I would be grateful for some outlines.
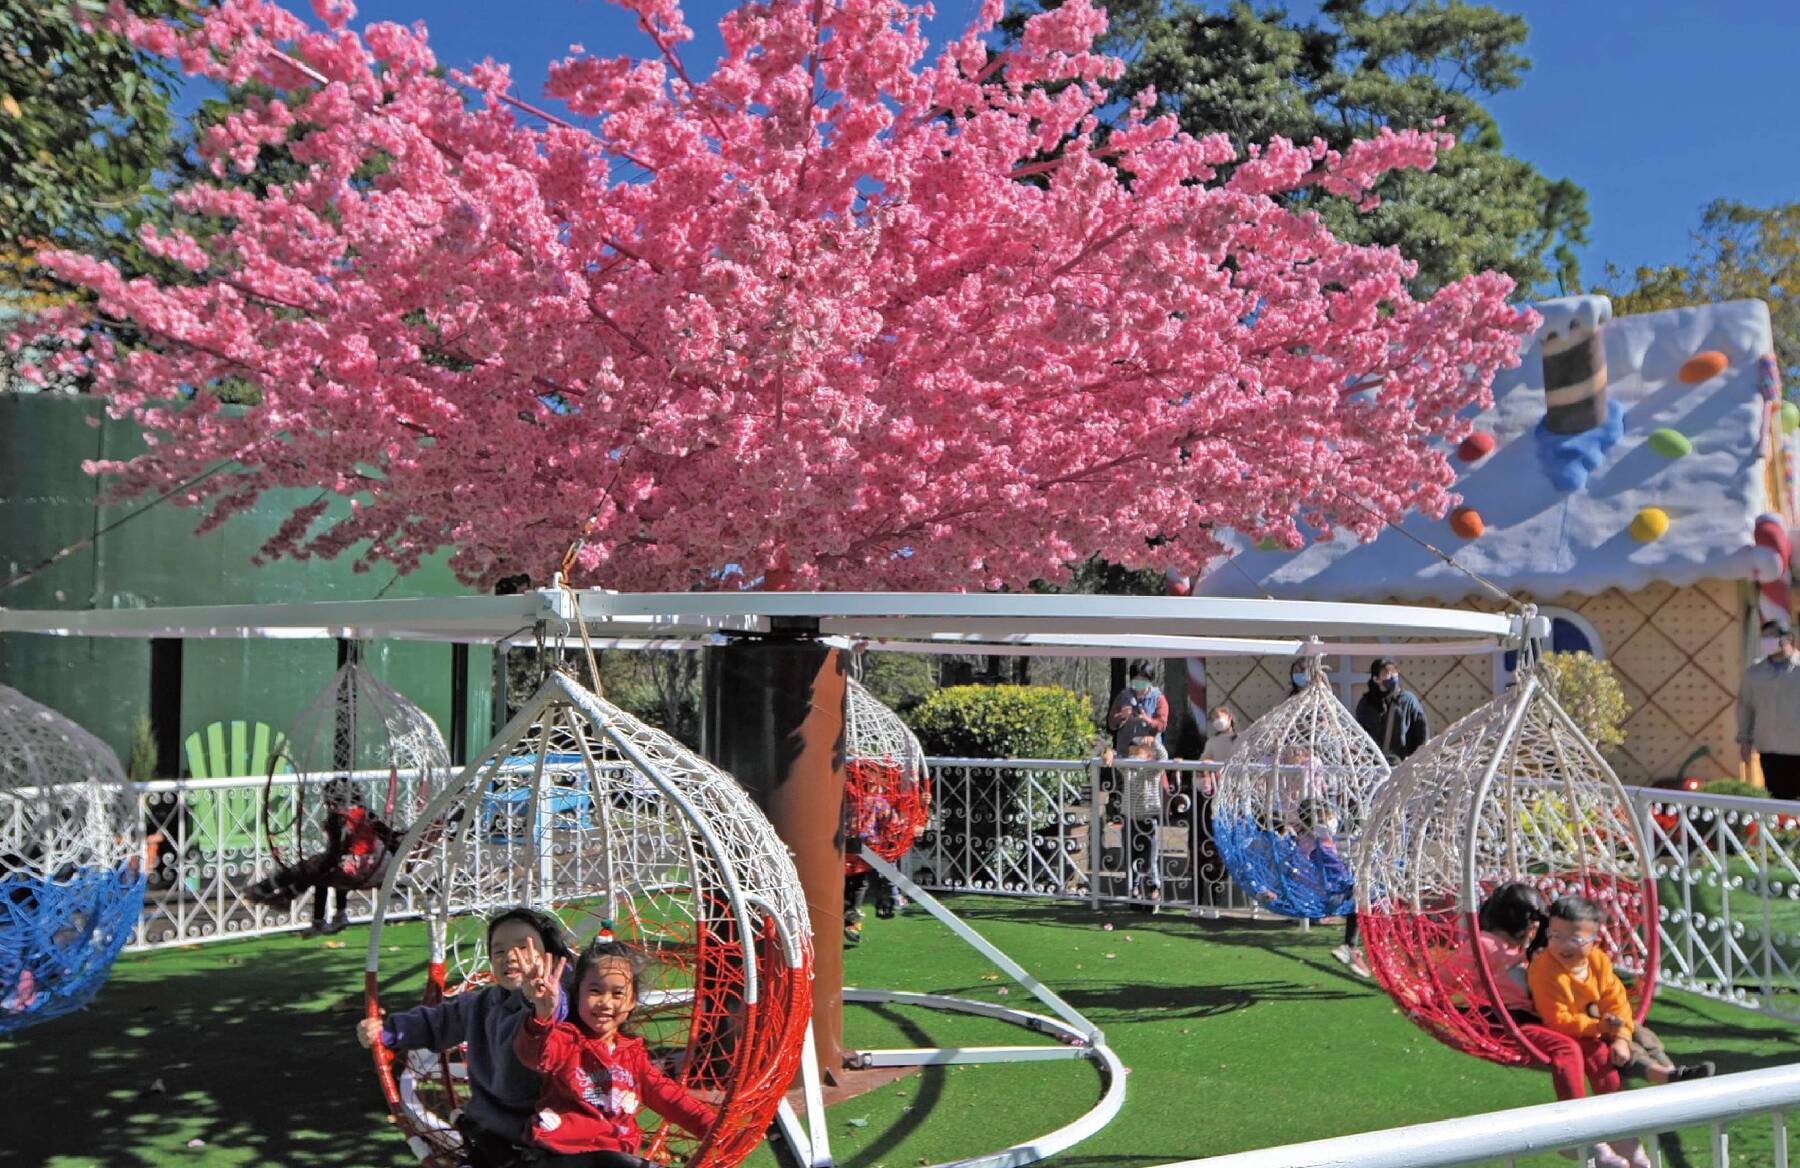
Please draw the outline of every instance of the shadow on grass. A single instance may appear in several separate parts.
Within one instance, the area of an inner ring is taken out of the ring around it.
[[[1059,996],[1082,1012],[1091,1011],[1108,1024],[1157,1021],[1196,1020],[1219,1016],[1260,1003],[1339,1000],[1358,996],[1345,990],[1268,980],[1209,985],[1180,985],[1120,982],[1102,985],[1077,985],[1059,989]]]
[[[875,1164],[909,1138],[930,1119],[934,1108],[941,1102],[947,1083],[947,1067],[929,1065],[910,1078],[915,1084],[912,1107],[872,1141],[854,1150],[853,1158],[856,1163]],[[921,1047],[935,1045],[926,1030],[904,1012],[884,1005],[866,1004],[861,1008],[895,1026],[913,1045]]]
[[[0,1065],[6,1066],[6,1109],[10,1115],[0,1163],[137,1165],[192,1164],[331,1166],[409,1163],[411,1156],[389,1126],[369,1058],[351,1035],[361,1009],[359,946],[351,933],[343,949],[327,949],[317,942],[230,944],[187,954],[125,959],[91,1008],[14,1036],[0,1047]],[[397,1002],[423,981],[423,961],[405,961],[387,981]]]
[[[1096,910],[1085,903],[1069,901],[1036,901],[982,897],[977,894],[946,894],[939,899],[952,911],[965,916],[972,922],[1006,922],[1053,928],[1093,929],[1099,923],[1111,922],[1117,928],[1226,941],[1238,933],[1245,942],[1268,940],[1271,934],[1296,933],[1300,924],[1295,920],[1276,916],[1256,919],[1191,917],[1185,909],[1171,908],[1153,914],[1119,906]]]

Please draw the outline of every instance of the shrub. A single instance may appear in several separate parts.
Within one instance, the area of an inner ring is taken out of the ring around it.
[[[1071,691],[1053,686],[958,686],[935,691],[907,716],[928,754],[959,757],[1075,759],[1087,757],[1092,751],[1097,725],[1087,699]]]
[[[1731,778],[1722,778],[1705,783],[1700,790],[1705,794],[1729,797],[1747,797],[1758,798],[1767,797],[1768,793],[1765,789],[1743,780]]]
[[[127,778],[133,782],[146,782],[155,778],[158,758],[158,748],[151,719],[146,715],[139,715],[133,722],[131,727],[126,768]]]
[[[1617,676],[1609,662],[1597,659],[1585,652],[1547,654],[1542,660],[1542,666],[1552,695],[1591,742],[1603,751],[1621,746],[1625,739],[1622,724],[1630,712]]]

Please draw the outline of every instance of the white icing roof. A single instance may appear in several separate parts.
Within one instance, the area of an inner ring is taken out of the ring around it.
[[[1751,542],[1757,516],[1779,510],[1764,488],[1763,398],[1759,391],[1758,359],[1773,348],[1769,312],[1762,301],[1736,302],[1618,318],[1604,325],[1610,400],[1625,407],[1624,435],[1580,490],[1566,494],[1553,487],[1541,466],[1532,432],[1546,412],[1537,338],[1530,340],[1518,368],[1501,373],[1494,386],[1495,405],[1474,423],[1497,439],[1491,455],[1469,464],[1452,455],[1463,503],[1481,514],[1486,532],[1474,541],[1457,537],[1446,518],[1409,517],[1403,527],[1506,590],[1546,597],[1572,591],[1591,595],[1612,586],[1631,591],[1657,581],[1681,587],[1708,578],[1750,578],[1758,558]],[[1196,588],[1198,594],[1334,600],[1378,599],[1458,601],[1479,590],[1474,581],[1391,528],[1362,545],[1346,533],[1296,552],[1243,549],[1230,565],[1220,560]],[[1684,362],[1707,349],[1722,352],[1730,362],[1723,373],[1700,384],[1684,384],[1677,375]],[[1658,506],[1669,515],[1668,532],[1655,542],[1638,542],[1627,531],[1639,509]],[[1677,429],[1693,443],[1690,454],[1665,458],[1646,445],[1652,430]]]

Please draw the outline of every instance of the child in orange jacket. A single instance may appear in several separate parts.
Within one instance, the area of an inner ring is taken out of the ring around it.
[[[1548,906],[1548,923],[1528,970],[1528,983],[1535,1010],[1545,1027],[1579,1042],[1587,1075],[1595,1094],[1611,1093],[1621,1087],[1621,1070],[1633,1066],[1657,1083],[1711,1075],[1711,1063],[1678,1067],[1648,1055],[1647,1050],[1661,1051],[1660,1043],[1648,1033],[1634,1046],[1639,1030],[1624,986],[1599,943],[1604,914],[1600,904],[1581,896],[1563,896]],[[1649,1168],[1650,1160],[1636,1139],[1595,1145],[1595,1162],[1602,1168]]]

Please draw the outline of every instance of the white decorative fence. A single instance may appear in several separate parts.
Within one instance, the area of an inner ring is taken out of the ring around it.
[[[1218,764],[1169,760],[1158,763],[1120,760],[1111,768],[1097,760],[1002,760],[932,758],[932,820],[901,865],[922,886],[938,890],[1082,900],[1094,905],[1121,904],[1216,915],[1256,913],[1256,906],[1231,882],[1211,842],[1206,795]],[[1160,770],[1167,773],[1170,788],[1153,821],[1127,818],[1123,789],[1128,776]],[[1145,894],[1150,886],[1161,892],[1155,900]],[[1153,866],[1157,879],[1146,879]]]
[[[1214,765],[1188,762],[1100,764],[1098,760],[932,759],[933,818],[902,866],[918,883],[935,890],[1143,907],[1208,916],[1257,914],[1257,907],[1229,880],[1211,843],[1205,793]],[[1652,843],[1660,896],[1661,976],[1665,984],[1800,1021],[1800,804],[1635,787],[1631,792]],[[312,916],[304,899],[282,910],[249,902],[247,887],[272,868],[263,810],[266,779],[245,777],[143,783],[136,786],[145,835],[149,892],[133,948],[144,949],[305,928]],[[1121,791],[1126,775],[1165,769],[1170,789],[1154,821],[1126,818]],[[391,778],[385,770],[353,776],[367,807],[383,809]],[[280,824],[300,795],[299,779],[285,774],[267,788]],[[370,895],[351,893],[346,906],[352,922],[368,919]]]
[[[142,950],[305,929],[314,918],[311,892],[282,907],[253,903],[249,887],[276,868],[267,831],[291,831],[301,800],[319,800],[327,775],[303,780],[287,773],[270,780],[252,777],[150,782],[136,785],[148,877],[144,911],[129,949]],[[559,783],[565,770],[574,782],[580,759],[553,755],[544,771],[551,797],[538,807],[542,823],[527,822],[520,790],[532,781],[528,759],[508,760],[499,767],[478,810],[489,862],[508,862],[513,852],[541,836],[543,858],[555,868],[546,875],[561,887],[603,886],[603,876],[586,870],[596,862],[589,850],[574,846],[568,830],[592,812],[587,791]],[[404,775],[384,770],[351,773],[355,797],[400,832],[407,827],[407,809],[392,806]],[[334,913],[340,896],[352,924],[371,919],[376,879],[368,891],[332,892],[328,908]],[[416,918],[426,906],[413,902],[413,884],[407,881],[388,919]],[[281,861],[292,863],[303,849],[300,839],[276,840]],[[632,780],[620,780],[609,787],[616,805],[634,798]],[[455,903],[463,885],[451,893],[451,912],[470,907]]]
[[[1102,766],[1099,760],[932,759],[933,818],[902,866],[921,884],[934,890],[1061,900],[1095,906],[1148,906],[1203,916],[1256,915],[1258,910],[1228,878],[1210,842],[1206,790],[1214,765],[1173,761]],[[1635,787],[1630,793],[1650,839],[1660,899],[1662,983],[1800,1022],[1800,804]],[[1490,1115],[1249,1152],[1167,1168],[1256,1168],[1313,1165],[1431,1168],[1510,1160],[1554,1147],[1699,1125],[1709,1130],[1707,1163],[1723,1168],[1733,1161],[1726,1123],[1766,1115],[1775,1139],[1766,1164],[1788,1164],[1785,1111],[1800,1105],[1800,1069],[1779,1068],[1609,1097]],[[302,793],[301,780],[288,776],[149,782],[136,785],[151,886],[132,948],[141,950],[298,930],[313,919],[305,899],[283,909],[250,903],[246,889],[273,868],[263,813],[265,796],[276,801],[275,823],[286,822]],[[1129,819],[1122,791],[1129,775],[1166,770],[1170,787],[1153,820]],[[385,770],[352,776],[365,805],[380,811],[393,781]],[[346,907],[352,922],[368,919],[370,894],[351,893]],[[505,791],[495,790],[493,831],[509,832]]]
[[[1667,984],[1800,1022],[1800,804],[1763,798],[1730,797],[1636,787],[1631,792],[1647,831],[1658,883],[1661,925],[1660,978]]]
[[[144,912],[129,949],[149,949],[281,932],[307,927],[311,920],[310,902],[303,897],[284,909],[251,903],[248,887],[274,869],[265,823],[291,823],[302,795],[302,782],[290,773],[273,778],[239,777],[136,783],[145,843],[145,866],[148,878]],[[389,772],[357,772],[350,778],[365,806],[381,811],[390,782]],[[351,921],[364,922],[372,915],[373,893],[351,892],[345,905]],[[323,777],[309,782],[304,798],[318,800]],[[264,817],[265,792],[274,805],[273,814]]]

